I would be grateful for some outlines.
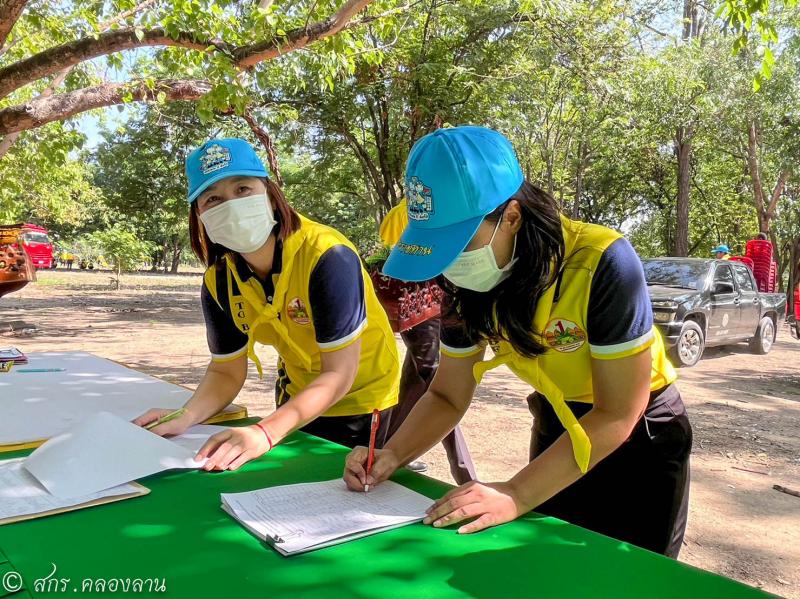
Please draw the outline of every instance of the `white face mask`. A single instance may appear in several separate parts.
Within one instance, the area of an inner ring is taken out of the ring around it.
[[[489,291],[509,276],[511,268],[516,261],[514,256],[516,247],[516,235],[514,239],[514,248],[512,252],[512,258],[506,266],[502,268],[498,267],[492,247],[492,243],[499,228],[502,218],[498,222],[489,243],[481,248],[475,250],[462,252],[451,266],[443,273],[446,278],[455,285],[461,288],[479,292]]]
[[[212,241],[238,253],[250,253],[260,248],[267,240],[276,222],[271,205],[265,193],[251,196],[229,200],[204,212],[199,215],[209,237]]]

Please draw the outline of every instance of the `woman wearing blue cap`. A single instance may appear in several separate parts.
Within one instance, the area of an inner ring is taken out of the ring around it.
[[[351,490],[378,483],[440,441],[462,418],[484,373],[503,364],[537,391],[527,399],[534,417],[529,464],[508,481],[493,483],[470,482],[455,489],[434,503],[424,521],[438,527],[460,523],[459,533],[470,533],[514,519],[532,509],[666,555],[677,556],[686,524],[691,428],[674,382],[677,375],[665,356],[663,342],[654,325],[641,263],[629,243],[616,231],[564,218],[551,196],[525,181],[511,144],[499,132],[472,126],[438,130],[415,143],[407,162],[406,183],[409,223],[383,268],[386,274],[404,280],[426,280],[441,274],[440,281],[450,295],[441,333],[442,360],[430,388],[383,450],[377,452],[371,473],[366,473],[366,449],[356,447],[347,458],[344,477]],[[485,345],[491,345],[495,357],[484,362]]]
[[[726,260],[730,260],[730,249],[726,244],[721,244],[712,249],[711,253],[715,256],[716,259]]]
[[[211,361],[201,382],[186,404],[184,416],[154,427],[157,434],[178,434],[218,412],[233,401],[246,380],[248,357],[254,361],[261,375],[261,364],[254,350],[255,342],[274,346],[278,353],[275,412],[251,427],[234,428],[211,437],[197,457],[208,457],[205,469],[235,469],[250,459],[262,455],[297,428],[351,447],[368,441],[373,410],[384,412],[378,437],[381,444],[389,424],[388,411],[398,400],[399,364],[395,340],[388,321],[353,245],[339,232],[300,216],[290,207],[251,146],[241,139],[214,139],[192,152],[186,160],[190,208],[190,235],[193,251],[207,265],[201,295]],[[144,426],[172,410],[152,409],[134,421]]]

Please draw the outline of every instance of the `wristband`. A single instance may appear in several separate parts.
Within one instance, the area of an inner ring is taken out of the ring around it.
[[[255,426],[259,428],[264,434],[268,442],[269,446],[268,452],[269,451],[271,451],[274,445],[270,435],[269,434],[265,426],[264,426],[259,422],[260,423],[256,423],[252,426]]]

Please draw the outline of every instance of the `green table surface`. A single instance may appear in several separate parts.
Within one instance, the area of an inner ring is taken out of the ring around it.
[[[416,524],[329,548],[286,558],[248,533],[220,508],[220,493],[246,491],[270,486],[331,479],[341,476],[346,448],[298,432],[265,456],[235,472],[171,471],[140,480],[152,493],[143,497],[0,527],[0,578],[13,571],[21,576],[23,588],[12,594],[0,584],[0,597],[34,597],[59,594],[80,595],[86,579],[159,579],[165,582],[166,595],[177,597],[446,597],[629,598],[693,597],[730,599],[767,596],[761,591],[548,517],[530,514],[513,522],[473,535],[458,535],[454,528],[442,529]],[[439,498],[450,486],[404,470],[393,479],[431,498]],[[36,581],[47,577],[56,570],[47,580],[70,579],[54,592],[36,592]],[[18,581],[13,573],[8,580],[15,589]]]

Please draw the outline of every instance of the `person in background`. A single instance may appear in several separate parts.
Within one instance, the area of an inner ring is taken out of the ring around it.
[[[721,244],[711,250],[716,259],[725,260],[730,260],[730,249],[727,245]]]
[[[400,427],[418,401],[427,390],[437,370],[439,361],[439,352],[440,318],[436,316],[399,333],[407,349],[402,366],[398,404],[393,410],[387,438],[391,437]],[[456,426],[442,441],[449,462],[451,475],[458,484],[463,484],[477,478],[467,444],[460,427]],[[384,244],[390,248],[394,247],[408,223],[407,210],[407,203],[404,198],[384,218],[380,227],[380,237]],[[406,466],[410,470],[421,472],[427,470],[427,465],[417,459]]]

